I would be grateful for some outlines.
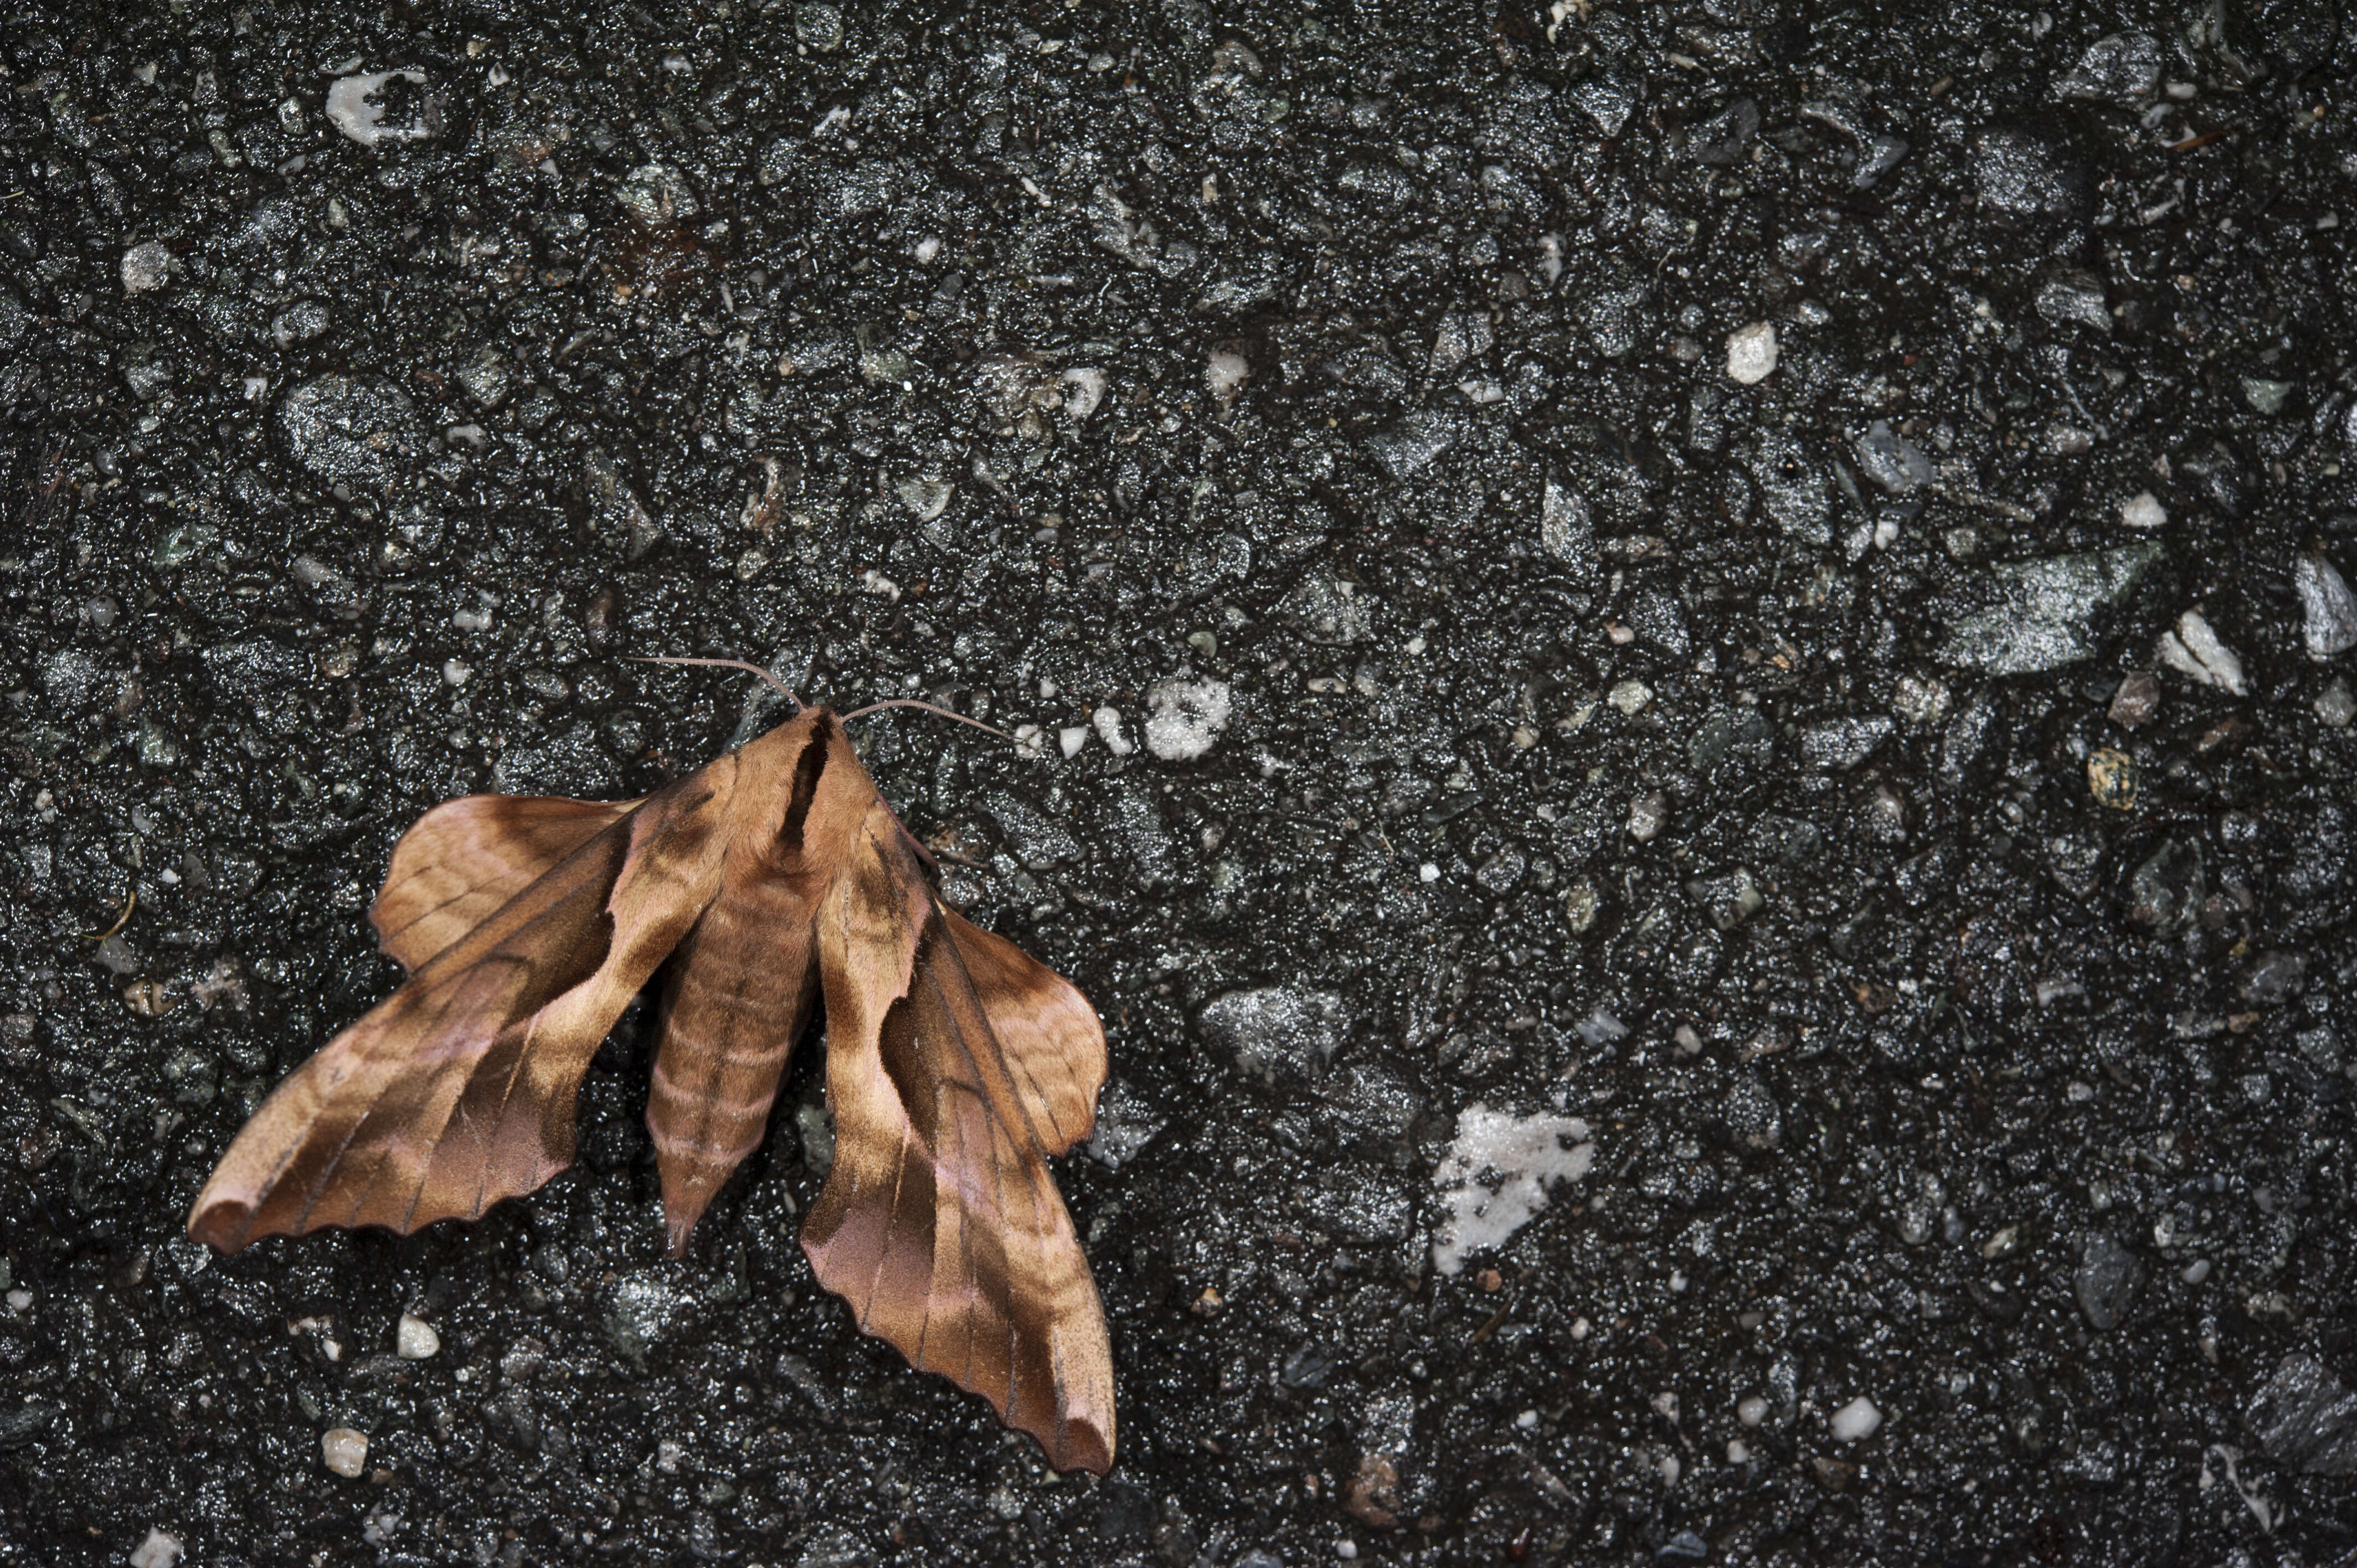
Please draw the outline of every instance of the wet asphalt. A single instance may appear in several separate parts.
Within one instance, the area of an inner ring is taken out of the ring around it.
[[[2357,25],[2334,0],[1900,4],[1045,5],[188,4],[11,6],[0,50],[0,1563],[2339,1563],[2357,1554],[2357,972],[2351,775],[2357,759],[2357,376],[2350,370]],[[624,796],[676,778],[784,713],[746,678],[627,662],[641,654],[745,656],[837,707],[918,695],[1012,730],[1015,746],[900,710],[859,722],[871,768],[965,910],[1078,981],[1106,1019],[1113,1068],[1094,1142],[1059,1168],[1103,1294],[1120,1373],[1121,1461],[1106,1480],[1058,1477],[975,1402],[860,1337],[794,1244],[832,1151],[815,1040],[799,1053],[770,1139],[669,1262],[643,1112],[647,1031],[627,1016],[583,1085],[576,1169],[472,1225],[274,1241],[221,1259],[180,1237],[188,1201],[259,1097],[396,983],[363,918],[393,841],[427,806],[471,789]]]

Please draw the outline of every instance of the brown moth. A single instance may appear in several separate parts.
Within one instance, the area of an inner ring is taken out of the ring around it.
[[[533,1190],[573,1162],[576,1093],[591,1058],[630,1000],[660,973],[659,1040],[648,1107],[673,1255],[736,1166],[761,1140],[792,1047],[823,1001],[837,1153],[801,1236],[818,1281],[848,1302],[861,1328],[992,1403],[1005,1423],[1035,1437],[1057,1468],[1109,1469],[1116,1436],[1110,1345],[1091,1270],[1044,1160],[1089,1135],[1107,1060],[1100,1019],[1071,982],[942,905],[925,853],[883,800],[834,712],[816,706],[642,800],[612,803],[479,794],[448,801],[424,815],[399,842],[371,918],[385,951],[410,972],[404,984],[290,1075],[246,1123],[195,1201],[188,1234],[229,1252],[264,1236],[375,1225],[405,1233]]]

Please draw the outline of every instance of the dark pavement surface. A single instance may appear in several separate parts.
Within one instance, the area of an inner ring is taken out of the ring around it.
[[[2357,378],[2350,371],[2357,27],[2326,0],[2054,5],[1749,0],[1437,10],[1338,4],[927,6],[174,4],[6,8],[0,59],[0,1563],[2342,1563],[2357,1551],[2357,1262],[2352,1261]],[[258,1097],[394,983],[361,918],[396,834],[431,803],[473,789],[616,794],[652,788],[778,716],[748,679],[623,662],[654,653],[742,654],[839,705],[914,693],[1027,733],[1024,751],[905,712],[862,721],[874,770],[975,918],[1080,981],[1110,1026],[1104,1134],[1060,1176],[1094,1261],[1120,1363],[1122,1461],[1107,1481],[1053,1476],[982,1406],[859,1337],[793,1244],[828,1148],[812,1048],[770,1142],[668,1263],[642,1112],[646,1041],[626,1020],[584,1086],[579,1167],[474,1226],[275,1241],[224,1261],[180,1239],[188,1202]],[[366,1434],[349,1477],[322,1461],[336,1428]],[[435,1330],[433,1355],[395,1354],[404,1313]]]

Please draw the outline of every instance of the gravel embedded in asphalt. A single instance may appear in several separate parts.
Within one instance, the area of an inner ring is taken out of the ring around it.
[[[2346,99],[2357,26],[2330,4],[1846,6],[1758,0],[1459,9],[1084,5],[963,16],[825,5],[286,4],[16,7],[0,38],[0,1561],[1060,1563],[1546,1562],[2334,1562],[2354,1550],[2352,1336],[2357,448]],[[858,722],[869,765],[968,914],[1079,981],[1107,1020],[1113,1075],[1094,1141],[1059,1165],[1120,1363],[1121,1464],[1105,1481],[1057,1478],[974,1402],[861,1337],[794,1242],[833,1152],[815,1045],[792,1068],[770,1140],[671,1262],[642,1122],[652,1010],[627,1017],[581,1088],[578,1168],[468,1227],[273,1241],[220,1259],[179,1235],[196,1187],[260,1095],[395,983],[364,922],[393,838],[436,800],[482,788],[624,797],[661,786],[783,712],[746,677],[627,662],[648,653],[748,657],[836,707],[918,695],[1025,737],[1017,747],[900,709]]]

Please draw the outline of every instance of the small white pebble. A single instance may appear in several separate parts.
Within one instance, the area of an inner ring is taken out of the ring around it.
[[[1441,875],[1440,868],[1434,863],[1425,862],[1418,868],[1419,880],[1427,885],[1437,883]]]
[[[1058,733],[1059,744],[1063,756],[1068,759],[1075,756],[1085,744],[1091,732],[1088,726],[1082,725],[1061,727]]]
[[[5,1297],[7,1307],[13,1312],[20,1314],[29,1309],[35,1300],[31,1290],[21,1288],[8,1290]]]
[[[1034,759],[1045,754],[1046,736],[1039,725],[1025,724],[1017,726],[1013,733],[1018,756]]]
[[[942,242],[938,237],[927,236],[919,241],[913,249],[912,255],[919,265],[930,265],[939,255],[942,248]]]
[[[1742,385],[1758,384],[1775,371],[1778,361],[1778,338],[1774,325],[1767,322],[1759,322],[1741,328],[1728,337],[1727,347],[1727,374],[1734,381]]]
[[[1064,413],[1077,424],[1085,423],[1102,404],[1108,390],[1108,378],[1103,370],[1093,367],[1076,367],[1066,371],[1061,378],[1066,390],[1063,403]]]
[[[441,671],[446,682],[454,687],[464,686],[471,677],[474,669],[468,664],[455,657],[446,660]]]
[[[2158,529],[2166,524],[2168,515],[2165,507],[2148,489],[2139,493],[2122,503],[2119,511],[2121,521],[2127,526],[2142,530]]]
[[[2350,682],[2344,674],[2336,674],[2332,684],[2317,695],[2317,716],[2335,728],[2348,728],[2351,719],[2357,719],[2357,694],[2350,691]]]
[[[1736,1412],[1738,1422],[1746,1427],[1757,1428],[1764,1423],[1769,1408],[1768,1402],[1760,1395],[1749,1395],[1737,1402]]]
[[[1097,708],[1091,716],[1099,737],[1116,757],[1124,757],[1133,754],[1135,746],[1123,733],[1119,710],[1109,705]]]
[[[1835,1412],[1830,1421],[1830,1434],[1837,1441],[1844,1443],[1857,1442],[1871,1436],[1883,1424],[1884,1415],[1867,1397],[1860,1395]]]
[[[1642,682],[1631,679],[1618,682],[1608,693],[1608,702],[1625,715],[1632,715],[1645,708],[1652,700],[1652,693]]]
[[[175,1568],[184,1554],[183,1543],[178,1538],[158,1528],[151,1528],[143,1541],[128,1554],[129,1568]]]
[[[339,1341],[330,1338],[322,1338],[320,1343],[323,1355],[331,1363],[339,1363],[343,1353],[343,1348]]]
[[[2190,609],[2181,614],[2174,631],[2162,633],[2156,650],[2161,662],[2200,682],[2239,696],[2246,693],[2244,672],[2237,656],[2221,641],[2214,630],[2199,610]]]
[[[1250,376],[1250,367],[1243,356],[1228,351],[1211,353],[1207,362],[1205,376],[1207,391],[1223,411],[1229,406]]]
[[[349,1427],[337,1427],[322,1434],[321,1443],[324,1463],[333,1473],[347,1477],[359,1477],[364,1471],[369,1444],[368,1434]]]
[[[1535,1429],[1539,1423],[1540,1418],[1537,1411],[1526,1409],[1519,1413],[1514,1421],[1518,1430],[1528,1431]]]
[[[1751,1455],[1751,1452],[1748,1444],[1740,1439],[1732,1439],[1727,1443],[1726,1450],[1727,1463],[1738,1465],[1748,1462]]]
[[[1593,1329],[1588,1319],[1583,1316],[1575,1318],[1570,1327],[1571,1337],[1576,1341],[1584,1341]]]
[[[409,1313],[403,1313],[398,1321],[396,1334],[396,1354],[400,1359],[413,1360],[428,1359],[438,1352],[440,1346],[438,1333],[431,1325]]]
[[[2212,1264],[2208,1259],[2196,1259],[2185,1265],[2180,1276],[2186,1283],[2196,1285],[2205,1283],[2212,1272]]]
[[[167,248],[156,242],[147,242],[132,247],[124,252],[120,264],[121,279],[125,294],[141,294],[163,287],[169,280],[174,257]]]
[[[1358,1547],[1354,1541],[1346,1539],[1336,1542],[1335,1552],[1337,1558],[1343,1561],[1354,1561],[1358,1556]]]

